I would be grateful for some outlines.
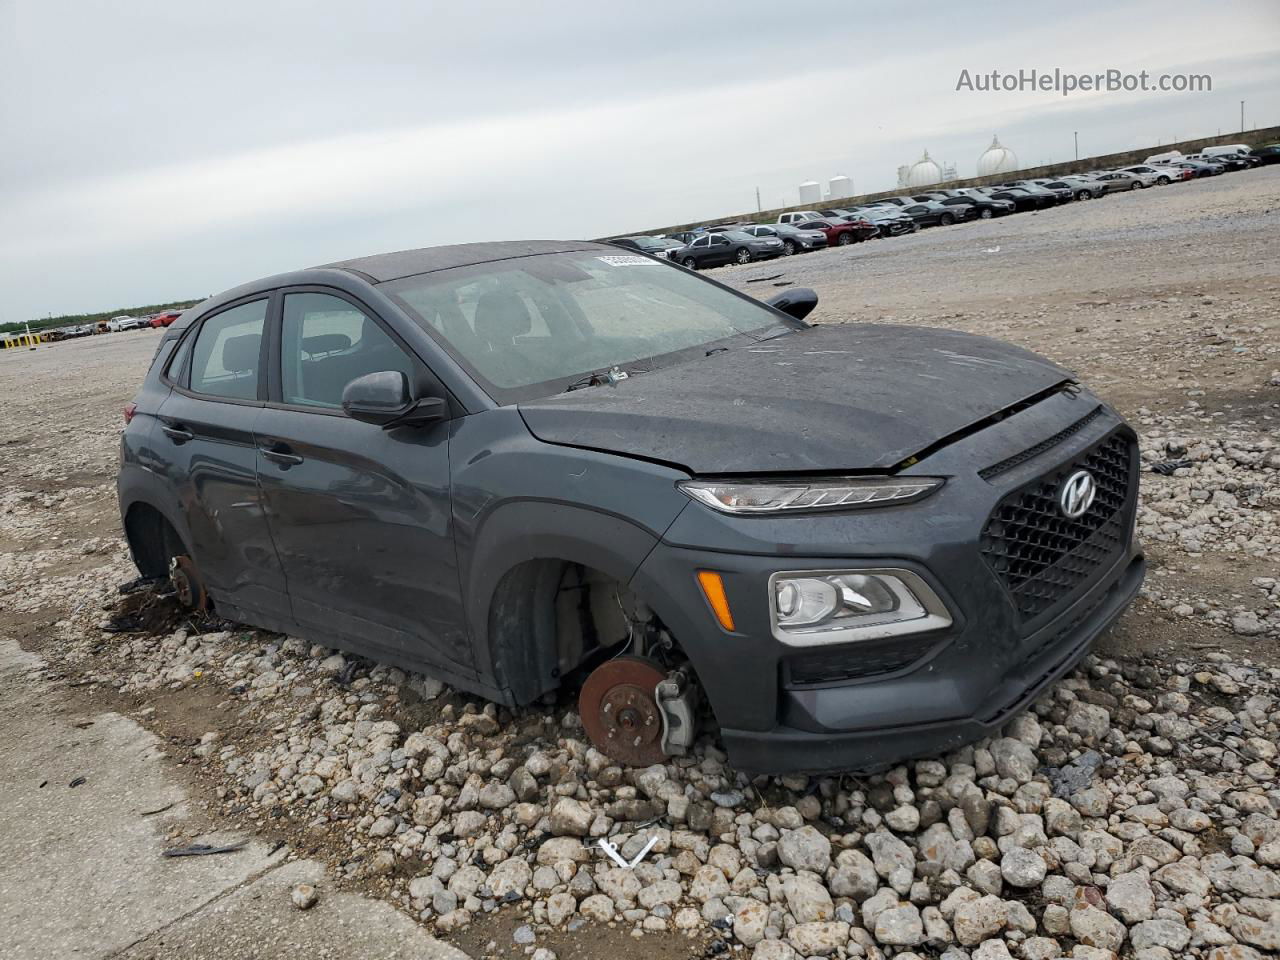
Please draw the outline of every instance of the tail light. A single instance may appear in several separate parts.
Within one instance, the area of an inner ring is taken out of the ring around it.
[[[136,403],[130,402],[123,407],[123,412],[125,424],[128,425],[132,421],[137,409]]]

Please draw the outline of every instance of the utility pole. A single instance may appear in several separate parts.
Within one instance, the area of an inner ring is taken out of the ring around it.
[[[1078,130],[1073,133],[1075,143],[1075,158],[1078,162],[1079,157],[1078,140]]]
[[[760,190],[757,185],[755,193],[756,192],[757,209],[758,213],[762,212],[762,208],[760,194]]]
[[[1244,113],[1245,101],[1241,99],[1240,104],[1240,129],[1242,133],[1245,129],[1245,115]]]

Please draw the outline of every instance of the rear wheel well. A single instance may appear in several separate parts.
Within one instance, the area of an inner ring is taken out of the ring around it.
[[[556,689],[566,677],[580,675],[610,655],[627,649],[643,654],[659,634],[671,642],[656,616],[629,587],[604,572],[570,561],[549,558],[526,561],[509,570],[500,581],[489,606],[488,642],[498,686],[509,691],[517,704],[527,704]]]
[[[147,503],[136,503],[128,509],[124,523],[125,534],[136,566],[143,577],[163,577],[168,575],[171,558],[187,553],[179,534],[160,511]]]

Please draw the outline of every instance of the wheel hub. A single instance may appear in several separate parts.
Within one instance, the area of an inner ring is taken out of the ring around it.
[[[663,724],[662,711],[655,698],[656,686],[666,678],[666,671],[654,661],[637,656],[619,656],[601,665],[589,675],[582,688],[579,699],[579,712],[585,729],[594,746],[612,759],[631,766],[645,766],[660,762],[667,757],[662,747]]]
[[[178,602],[184,607],[201,611],[207,610],[208,604],[207,595],[200,580],[193,561],[184,554],[173,558],[170,565],[170,578],[175,590]]]

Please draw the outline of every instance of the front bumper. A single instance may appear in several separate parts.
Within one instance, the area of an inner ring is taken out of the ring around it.
[[[802,517],[730,517],[693,503],[682,512],[637,574],[634,584],[643,596],[665,599],[654,608],[686,649],[710,702],[732,763],[742,771],[820,773],[871,769],[919,755],[938,753],[992,733],[1076,664],[1096,637],[1119,616],[1141,585],[1146,565],[1131,535],[1136,501],[1137,461],[1131,461],[1131,489],[1121,524],[1107,531],[1116,547],[1068,592],[1044,608],[1016,599],[984,556],[983,535],[997,507],[1119,436],[1132,440],[1132,431],[1088,393],[1058,395],[944,448],[902,473],[947,477],[944,487],[920,504]],[[945,630],[889,641],[800,649],[781,644],[772,635],[768,598],[769,577],[779,570],[856,569],[860,567],[898,567],[914,571],[950,609],[955,622]],[[695,583],[698,569],[720,572],[736,623],[732,633],[719,629]]]

